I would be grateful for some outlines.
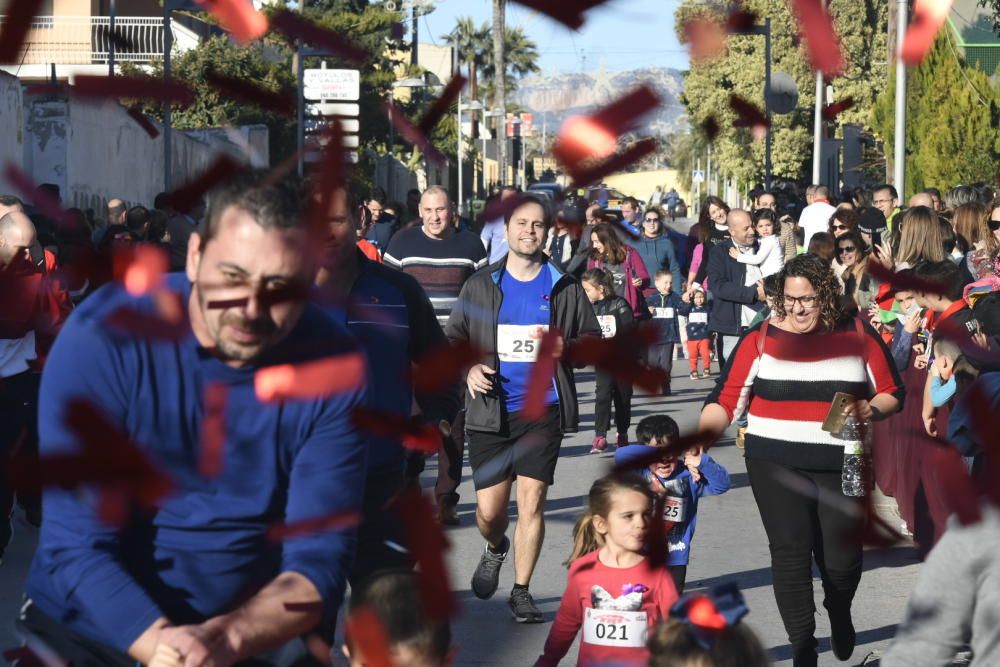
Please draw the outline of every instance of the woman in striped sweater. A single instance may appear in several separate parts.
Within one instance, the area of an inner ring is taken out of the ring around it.
[[[782,270],[783,298],[775,299],[773,318],[748,330],[739,342],[702,411],[699,428],[719,436],[733,420],[747,412],[746,461],[749,479],[769,542],[775,596],[793,651],[793,665],[815,667],[817,661],[811,564],[814,556],[821,574],[832,631],[833,652],[844,661],[852,654],[856,637],[849,609],[862,573],[862,546],[857,538],[865,518],[860,499],[844,497],[841,488],[843,442],[821,428],[836,392],[845,392],[857,398],[846,410],[861,420],[879,420],[898,411],[904,393],[887,347],[873,329],[840,312],[838,281],[827,264],[813,255],[804,255],[791,260]]]

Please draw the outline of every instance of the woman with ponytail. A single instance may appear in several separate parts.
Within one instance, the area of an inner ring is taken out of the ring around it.
[[[646,665],[648,661],[647,635],[657,622],[666,617],[678,597],[671,575],[661,563],[651,561],[644,550],[651,532],[654,497],[647,485],[639,475],[616,473],[597,480],[590,489],[587,510],[577,522],[574,531],[574,548],[569,560],[568,583],[558,612],[536,667],[556,667],[569,649],[582,626],[583,631],[577,663],[581,666],[614,665]]]

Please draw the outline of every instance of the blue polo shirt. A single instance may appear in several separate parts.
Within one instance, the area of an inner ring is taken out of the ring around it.
[[[254,376],[260,366],[301,363],[360,351],[347,330],[310,304],[290,334],[269,351],[259,367],[232,368],[211,355],[190,333],[180,341],[150,340],[108,325],[108,316],[124,306],[149,315],[155,312],[151,297],[130,297],[118,283],[100,288],[71,315],[54,344],[42,377],[39,405],[40,452],[44,466],[45,457],[79,451],[82,443],[66,422],[66,406],[77,398],[89,401],[120,429],[173,481],[174,489],[150,515],[137,515],[121,530],[97,519],[95,489],[44,489],[45,519],[24,590],[40,610],[72,630],[124,652],[154,620],[164,615],[176,624],[195,623],[233,609],[281,572],[295,571],[315,584],[329,617],[341,603],[356,541],[353,530],[322,531],[277,543],[265,538],[267,526],[279,522],[291,523],[359,508],[364,489],[366,451],[350,413],[366,399],[364,386],[324,398],[262,404],[255,395]],[[225,385],[223,464],[220,476],[208,479],[198,473],[205,387],[212,382]],[[188,303],[192,285],[182,273],[168,275],[165,286]]]
[[[511,276],[509,272],[503,271],[498,285],[503,296],[498,315],[498,338],[503,339],[503,327],[517,327],[509,330],[519,332],[511,342],[509,355],[523,360],[504,361],[504,350],[500,350],[499,385],[508,412],[513,413],[522,409],[532,369],[534,364],[528,357],[537,356],[537,348],[541,342],[542,327],[547,327],[551,322],[550,298],[553,285],[551,272],[544,267],[532,281],[522,282]],[[558,404],[558,397],[553,379],[552,385],[545,399],[547,405]]]

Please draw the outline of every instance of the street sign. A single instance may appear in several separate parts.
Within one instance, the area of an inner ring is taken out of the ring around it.
[[[340,123],[342,131],[346,133],[357,133],[360,129],[360,123],[358,119],[350,118],[336,117]],[[305,129],[309,130],[327,122],[326,118],[331,118],[334,116],[311,116],[307,115],[305,123]]]
[[[692,182],[697,183],[704,182],[705,178],[705,173],[701,170],[692,170]]]
[[[314,164],[321,161],[322,157],[321,151],[315,150],[307,150],[304,154],[304,162],[311,164]],[[345,162],[355,164],[359,163],[359,153],[356,151],[345,151],[342,155]]]
[[[521,113],[520,116],[522,121],[521,128],[521,136],[528,137],[533,136],[533,113]]]
[[[306,115],[315,116],[332,116],[355,117],[359,116],[360,112],[360,106],[356,103],[317,103],[315,104],[306,104],[305,109]]]
[[[359,70],[311,68],[304,70],[303,81],[305,99],[315,100],[352,101],[358,100],[360,95],[360,74]]]
[[[329,142],[329,134],[322,133],[324,125],[306,126],[306,136],[311,136],[318,135],[316,138],[318,145],[325,147]],[[354,134],[342,135],[342,146],[345,148],[358,148],[360,144],[358,135]]]

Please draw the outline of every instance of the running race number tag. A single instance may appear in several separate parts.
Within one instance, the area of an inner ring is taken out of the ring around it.
[[[587,608],[585,611],[583,641],[590,644],[613,647],[632,647],[641,648],[646,646],[648,628],[647,613],[642,611],[628,611],[606,610]]]
[[[548,325],[520,325],[500,324],[497,328],[497,345],[499,360],[505,362],[518,362],[531,363],[536,361],[541,341],[548,329]]]
[[[655,316],[653,316],[657,319],[670,319],[674,318],[674,308],[670,307],[655,307]]]
[[[686,514],[686,498],[671,496],[664,496],[664,501],[663,520],[670,521],[676,523],[680,523],[684,522]]]
[[[708,313],[691,313],[688,317],[688,323],[707,323],[708,319]]]
[[[599,315],[597,318],[601,328],[603,338],[610,338],[615,336],[617,324],[614,315]]]

